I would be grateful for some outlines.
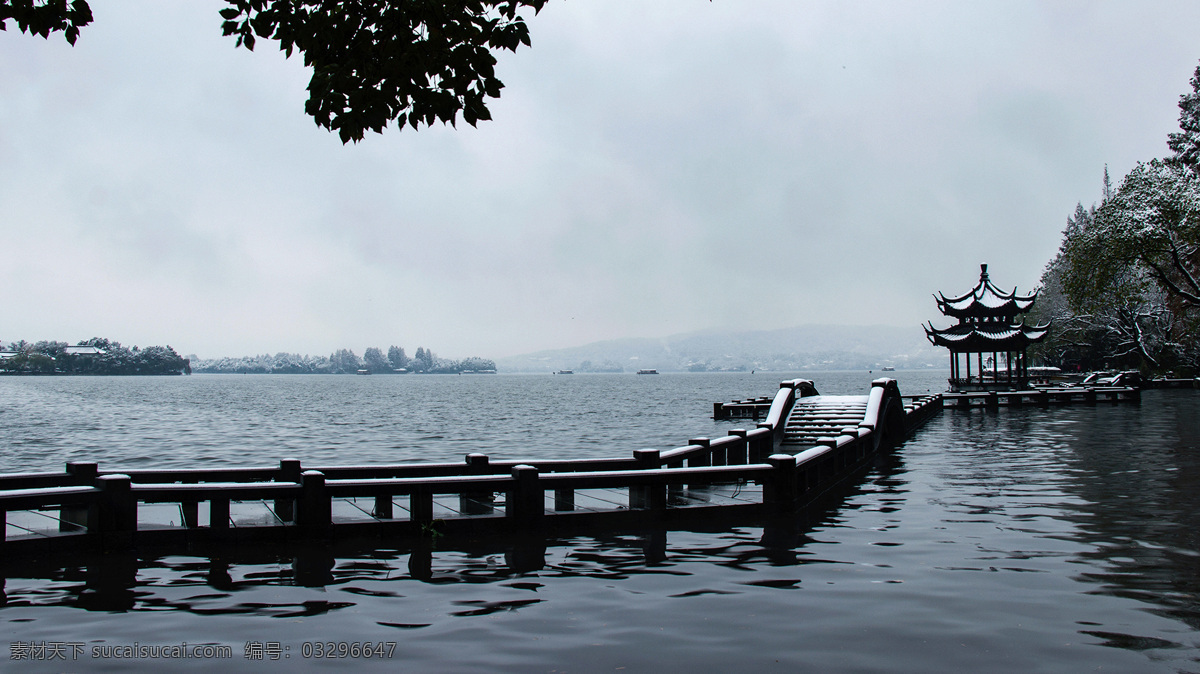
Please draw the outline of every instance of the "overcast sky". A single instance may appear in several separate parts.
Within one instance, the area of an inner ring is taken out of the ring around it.
[[[494,357],[626,336],[654,337],[707,328],[767,329],[814,323],[912,325],[939,318],[930,293],[967,291],[985,261],[1000,286],[1034,287],[1076,202],[1098,201],[1105,163],[1116,183],[1136,162],[1166,155],[1165,136],[1177,128],[1177,102],[1200,58],[1200,2],[828,2],[701,0],[553,0],[529,21],[533,47],[501,56],[498,74],[507,86],[480,127],[389,130],[347,147],[303,113],[308,75],[299,56],[287,61],[272,42],[261,41],[252,54],[221,35],[220,2],[92,0],[95,19],[72,49],[59,34],[46,41],[8,29],[0,44],[0,341],[108,337],[130,345],[166,344],[205,357],[285,351],[325,355],[337,348],[427,346],[446,357]]]

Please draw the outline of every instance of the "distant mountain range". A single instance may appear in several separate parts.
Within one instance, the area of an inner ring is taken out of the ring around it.
[[[820,325],[809,325],[775,330],[753,331],[713,330],[681,334],[659,339],[631,338],[597,342],[577,347],[543,351],[497,359],[496,366],[502,372],[548,373],[566,369],[578,372],[634,372],[639,369],[652,368],[661,371],[785,371],[879,369],[886,366],[902,369],[945,367],[946,352],[929,344],[920,327]]]

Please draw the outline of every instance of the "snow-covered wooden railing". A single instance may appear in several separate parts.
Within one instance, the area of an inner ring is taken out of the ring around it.
[[[903,399],[893,379],[874,381],[858,422],[806,445],[785,445],[785,427],[799,400],[818,400],[815,387],[805,379],[782,382],[764,421],[749,429],[731,429],[726,437],[690,439],[686,445],[666,450],[640,449],[627,458],[532,461],[493,461],[484,454],[469,454],[464,462],[365,466],[303,466],[299,460],[283,459],[277,466],[221,469],[105,471],[95,463],[72,462],[63,473],[0,474],[0,520],[12,525],[0,543],[7,555],[28,549],[90,547],[106,549],[371,536],[419,536],[431,530],[519,531],[685,520],[721,510],[779,514],[792,511],[863,468],[875,453],[898,441],[942,406],[940,396]],[[11,517],[24,511],[50,515],[58,530],[7,536],[22,525]],[[150,523],[139,517],[140,508],[167,503],[178,507],[178,524]],[[233,506],[254,506],[266,514],[250,525],[234,516]],[[610,507],[583,507],[578,499],[601,493]],[[343,505],[360,514],[357,518],[337,514]]]

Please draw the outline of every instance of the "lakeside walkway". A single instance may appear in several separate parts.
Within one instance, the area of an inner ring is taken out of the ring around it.
[[[900,442],[942,408],[942,395],[902,396],[894,379],[877,379],[863,396],[821,396],[809,380],[784,381],[755,427],[731,430],[725,438],[693,438],[679,448],[634,450],[632,457],[522,462],[493,460],[482,454],[469,454],[463,463],[421,463],[380,466],[302,466],[299,460],[283,459],[277,466],[223,469],[106,471],[94,463],[69,463],[63,473],[0,474],[0,512],[7,531],[0,548],[5,558],[43,551],[173,549],[259,543],[433,537],[448,534],[562,533],[648,524],[669,524],[733,513],[749,516],[790,514],[869,466],[876,455]]]

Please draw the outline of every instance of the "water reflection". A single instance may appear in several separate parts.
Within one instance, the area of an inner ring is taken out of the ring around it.
[[[465,584],[537,591],[547,582],[578,577],[618,582],[639,576],[689,576],[697,563],[752,573],[763,567],[786,567],[830,562],[803,549],[818,544],[812,531],[839,526],[856,510],[896,511],[905,499],[904,461],[897,453],[880,457],[869,473],[861,473],[793,515],[738,522],[716,521],[682,530],[659,528],[561,538],[530,534],[489,538],[418,539],[398,548],[379,547],[375,541],[231,548],[203,556],[173,555],[141,557],[133,553],[60,554],[41,559],[0,562],[0,591],[7,587],[2,606],[11,609],[26,607],[65,607],[108,612],[175,611],[205,616],[254,615],[280,618],[317,615],[356,606],[365,601],[404,598],[397,586],[415,581],[430,586]],[[258,602],[239,599],[266,589],[305,588],[340,591],[352,596],[345,601]],[[494,601],[474,598],[453,604],[470,608],[449,612],[449,616],[470,617],[526,607],[542,600]],[[795,590],[799,578],[744,581],[750,586]],[[707,589],[670,595],[674,597],[737,593],[733,591]],[[545,582],[520,581],[528,576]]]
[[[315,546],[137,558],[117,555],[48,559],[36,564],[0,563],[5,576],[0,622],[14,635],[48,635],[69,627],[112,641],[152,633],[161,643],[204,636],[219,643],[244,639],[247,631],[279,639],[399,639],[407,666],[417,670],[681,668],[708,670],[780,665],[796,670],[991,671],[1071,670],[1172,671],[1195,669],[1200,653],[1200,399],[1187,392],[1146,392],[1142,406],[948,412],[858,480],[795,517],[756,521],[714,521],[692,530],[638,530],[563,537],[420,541],[412,544]]]
[[[943,568],[954,571],[1066,573],[1086,595],[1134,600],[1144,612],[1178,622],[1173,626],[1132,619],[1114,623],[1076,615],[1077,632],[1093,645],[1140,652],[1197,647],[1194,631],[1200,628],[1200,414],[1194,392],[1153,391],[1145,393],[1141,406],[1075,407],[1050,411],[1021,410],[949,415],[944,421],[945,440],[954,450],[936,464],[941,492],[934,498],[948,515],[941,520],[956,541],[977,537],[975,563]],[[986,535],[979,535],[980,524],[988,528]]]
[[[305,545],[271,550],[227,551],[210,556],[139,557],[132,553],[73,555],[3,565],[0,588],[10,588],[4,595],[4,608],[61,606],[94,611],[121,612],[175,610],[201,615],[248,614],[281,617],[316,614],[355,606],[357,601],[260,603],[236,601],[241,594],[268,587],[335,589],[363,598],[403,598],[401,591],[382,588],[414,581],[429,585],[465,584],[494,585],[537,592],[545,583],[518,580],[529,576],[541,579],[587,578],[618,581],[641,575],[688,575],[689,564],[704,563],[750,572],[760,565],[793,566],[814,561],[801,558],[796,551],[807,543],[812,526],[830,520],[837,511],[828,498],[799,516],[770,518],[762,527],[722,528],[694,533],[658,529],[559,539],[531,535],[466,541],[454,546],[436,546],[426,539],[404,548]],[[496,602],[472,600],[457,605],[479,607],[450,614],[459,616],[477,615],[523,607],[536,601]],[[671,545],[673,535],[684,535],[702,545]],[[752,583],[767,587],[792,587],[798,580],[781,583]],[[842,500],[847,489],[833,496]]]
[[[1086,566],[1078,580],[1094,587],[1093,592],[1138,600],[1151,605],[1151,612],[1183,622],[1194,630],[1200,629],[1200,420],[1191,394],[1165,391],[1147,394],[1141,410],[1131,409],[1105,415],[1104,419],[1081,418],[1069,465],[1075,473],[1067,488],[1082,500],[1076,519],[1078,536],[1090,549],[1079,556]],[[1105,634],[1106,644],[1126,648],[1154,648],[1159,639],[1127,639]]]

